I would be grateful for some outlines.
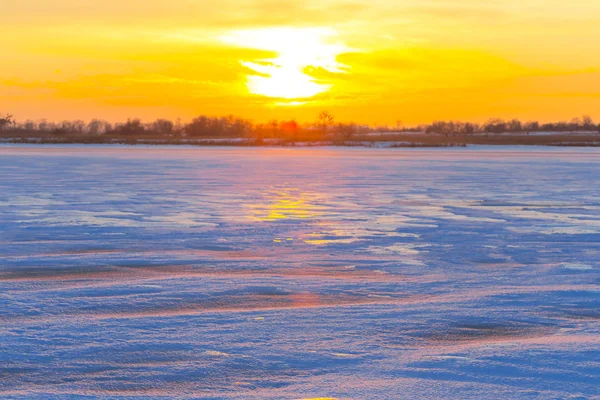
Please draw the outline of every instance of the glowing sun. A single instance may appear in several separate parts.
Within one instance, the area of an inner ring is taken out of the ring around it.
[[[242,47],[275,52],[277,57],[252,61],[239,61],[243,65],[256,73],[247,76],[247,86],[249,91],[254,94],[275,98],[286,99],[298,99],[309,98],[329,90],[332,85],[319,81],[305,72],[310,68],[320,69],[332,73],[344,73],[346,67],[337,61],[337,56],[349,50],[343,44],[331,42],[336,33],[333,29],[325,28],[266,28],[236,31],[221,38],[224,42]]]

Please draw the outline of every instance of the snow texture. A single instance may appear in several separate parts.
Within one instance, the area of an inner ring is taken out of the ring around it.
[[[94,146],[1,146],[0,151],[0,398],[61,398],[352,399],[600,399],[600,150],[551,148],[383,149],[281,149]]]

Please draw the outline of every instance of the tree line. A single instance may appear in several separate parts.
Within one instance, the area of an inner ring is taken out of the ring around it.
[[[580,118],[574,118],[568,122],[560,121],[562,122],[541,123],[537,121],[522,122],[517,119],[508,120],[496,119],[491,119],[487,122],[483,124],[466,123],[450,121],[437,121],[424,127],[424,131],[428,133],[434,133],[448,135],[482,133],[494,133],[498,134],[505,133],[553,132],[600,132],[600,124],[596,124],[590,116],[585,115]]]
[[[315,122],[301,124],[294,120],[287,120],[281,121],[273,120],[266,123],[254,123],[250,120],[233,116],[217,117],[201,115],[184,124],[179,120],[158,119],[151,122],[143,122],[139,119],[129,119],[125,122],[115,123],[100,119],[93,119],[88,122],[81,120],[67,120],[60,122],[52,122],[44,119],[36,121],[30,120],[19,122],[10,115],[0,118],[0,132],[20,134],[38,134],[44,136],[105,135],[111,136],[130,137],[158,136],[165,137],[216,138],[238,138],[242,137],[259,138],[301,138],[312,133],[338,133],[345,137],[350,137],[356,134],[375,131],[373,127],[351,123],[335,123],[335,118],[329,113],[325,111],[320,113]]]
[[[22,122],[16,121],[11,114],[0,114],[0,132],[7,133],[48,136],[102,135],[133,138],[151,136],[155,137],[224,138],[255,138],[259,140],[270,138],[294,140],[310,139],[311,140],[329,136],[345,139],[376,133],[385,134],[399,132],[417,132],[449,136],[480,134],[526,133],[539,132],[600,132],[600,124],[595,123],[590,116],[575,118],[568,122],[541,123],[537,121],[522,122],[517,119],[508,120],[492,119],[482,124],[453,121],[436,121],[430,124],[410,127],[404,127],[400,121],[395,127],[383,126],[372,126],[353,123],[337,123],[335,117],[327,111],[322,111],[313,122],[301,124],[294,120],[274,120],[264,123],[254,123],[249,120],[233,116],[217,117],[201,115],[186,123],[161,118],[151,122],[143,122],[139,119],[129,119],[125,122],[115,123],[100,119],[93,119],[88,122],[79,120],[56,122],[27,120]]]

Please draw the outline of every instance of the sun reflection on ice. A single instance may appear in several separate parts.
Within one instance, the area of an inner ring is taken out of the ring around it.
[[[317,204],[323,197],[315,193],[304,192],[298,189],[290,188],[270,191],[266,193],[264,202],[250,205],[250,209],[249,216],[251,220],[265,222],[283,220],[299,220],[315,218],[323,214],[323,208]]]

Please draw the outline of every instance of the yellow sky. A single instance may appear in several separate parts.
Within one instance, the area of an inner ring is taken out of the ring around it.
[[[45,118],[53,120],[103,118],[117,121],[131,116],[150,120],[161,117],[189,119],[198,114],[218,115],[235,114],[261,122],[273,118],[311,120],[324,108],[343,121],[394,124],[400,120],[407,124],[428,122],[434,119],[484,120],[490,117],[554,120],[589,114],[600,120],[600,1],[596,0],[424,0],[18,0],[5,3],[0,18],[0,112],[12,112],[19,120]]]

